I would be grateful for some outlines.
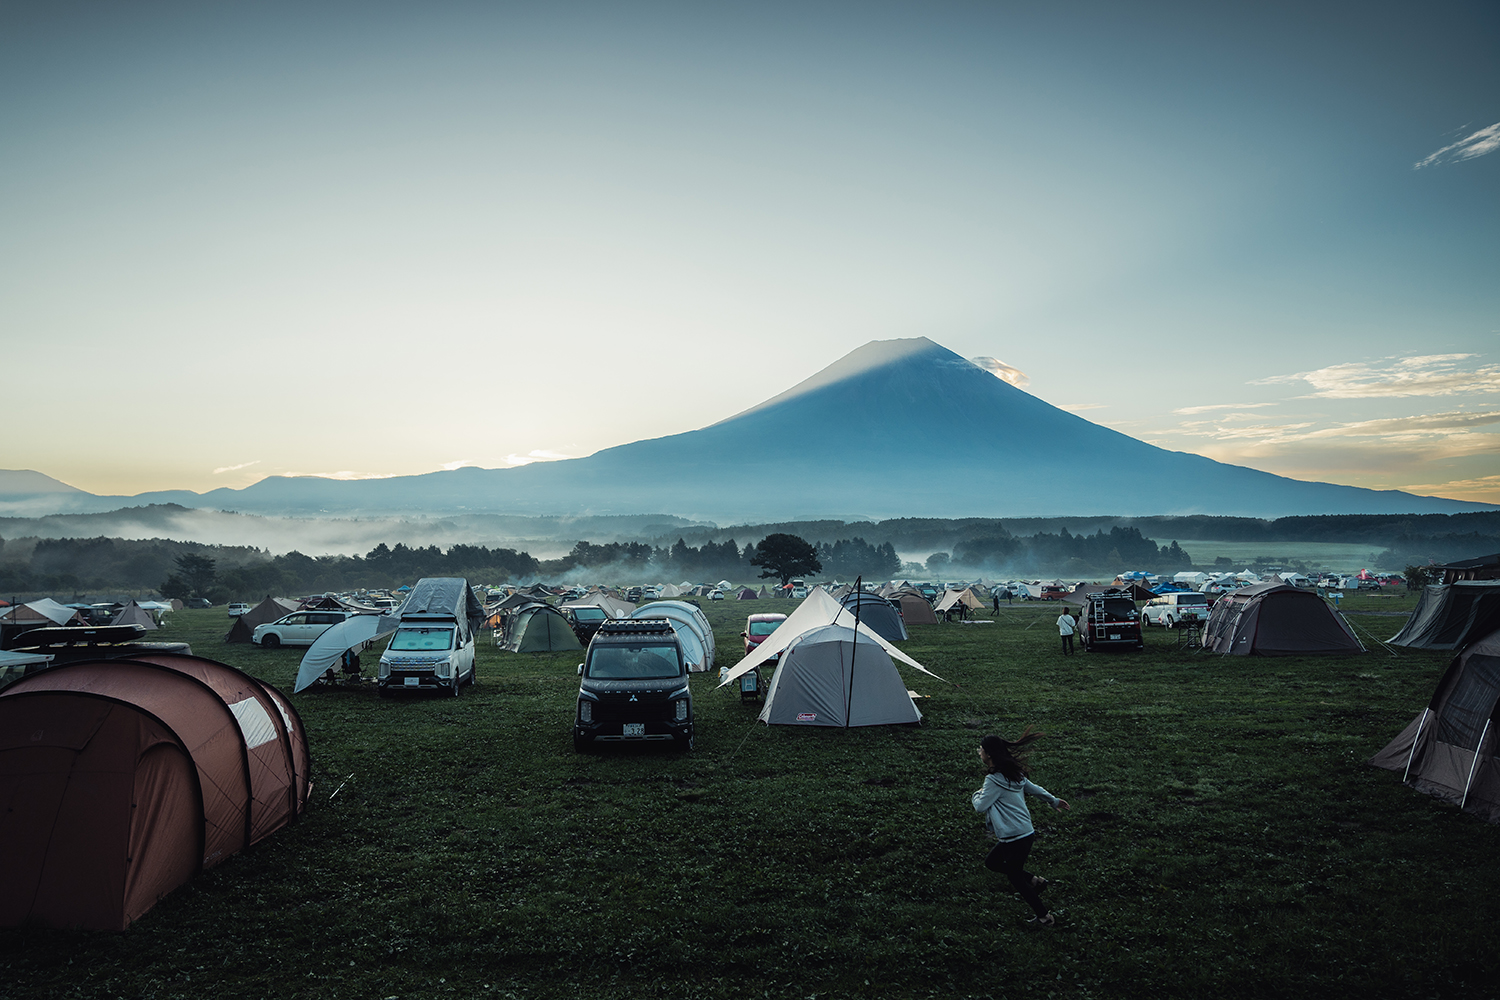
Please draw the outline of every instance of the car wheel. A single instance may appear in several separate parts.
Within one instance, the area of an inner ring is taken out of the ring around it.
[[[460,697],[463,685],[462,678],[455,675],[450,686],[450,696],[454,698]]]
[[[1163,617],[1163,622],[1164,626],[1170,629],[1175,628],[1175,622],[1173,617],[1170,614]]]
[[[676,738],[675,742],[676,748],[684,752],[693,751],[695,744],[695,737],[691,735],[685,738],[681,737]]]
[[[263,648],[272,649],[276,649],[281,645],[279,636],[273,633],[265,635],[262,639],[261,644]]]

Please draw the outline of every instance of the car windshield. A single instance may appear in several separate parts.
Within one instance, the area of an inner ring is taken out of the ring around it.
[[[590,652],[587,671],[588,677],[602,679],[642,679],[676,677],[681,673],[676,645],[668,644],[609,644],[595,646]]]
[[[758,621],[749,623],[748,634],[752,636],[767,636],[773,633],[777,627],[781,624],[781,621]]]
[[[1178,606],[1187,605],[1201,605],[1207,603],[1207,595],[1201,594],[1183,594],[1178,596],[1177,600]]]
[[[448,650],[452,648],[453,628],[402,628],[397,630],[388,647],[392,651]]]
[[[571,609],[575,618],[580,621],[601,621],[605,620],[607,616],[604,610],[598,607],[580,607]]]

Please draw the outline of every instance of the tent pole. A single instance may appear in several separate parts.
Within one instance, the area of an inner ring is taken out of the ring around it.
[[[862,573],[857,578],[855,586],[856,605],[855,610],[854,640],[851,649],[848,692],[846,696],[846,707],[845,728],[850,728],[850,715],[852,711],[852,695],[854,680],[854,669],[858,642],[862,588]]]
[[[1407,779],[1422,729],[1425,724],[1426,715],[1430,712],[1430,706],[1425,708],[1419,723],[1418,732],[1414,735],[1413,744],[1403,776],[1403,784]]]
[[[1484,744],[1491,721],[1487,719],[1484,729],[1474,751],[1474,757],[1459,808],[1463,809],[1466,802],[1467,796],[1482,748]]]

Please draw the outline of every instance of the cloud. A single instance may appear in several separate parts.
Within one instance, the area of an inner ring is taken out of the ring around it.
[[[260,460],[253,461],[230,466],[217,468],[212,471],[214,475],[241,470],[260,463]]]
[[[1346,363],[1305,372],[1256,380],[1249,384],[1261,385],[1305,382],[1314,387],[1313,398],[1364,398],[1455,395],[1465,393],[1500,393],[1500,364],[1485,364],[1465,371],[1455,363],[1476,356],[1471,354],[1445,354],[1382,359],[1383,364]]]
[[[1190,415],[1218,410],[1238,410],[1260,408],[1276,405],[1272,403],[1263,402],[1261,403],[1240,403],[1214,404],[1181,408],[1173,410],[1173,414]]]
[[[452,471],[472,464],[470,460],[465,459],[441,464],[441,468],[446,471]]]
[[[1500,122],[1479,130],[1465,138],[1436,151],[1414,165],[1413,170],[1446,162],[1462,161],[1479,157],[1500,149]]]
[[[1075,404],[1055,404],[1060,409],[1072,412],[1100,409],[1106,408],[1107,404],[1081,403]]]
[[[1456,480],[1440,483],[1410,485],[1402,488],[1412,492],[1493,503],[1500,503],[1500,474],[1469,479]]]
[[[990,357],[976,357],[969,360],[977,366],[989,372],[1004,381],[1018,388],[1024,388],[1029,385],[1029,376],[1015,367],[1008,365],[996,358]]]
[[[372,473],[341,470],[342,471],[309,473],[299,472],[285,472],[277,475],[284,478],[320,478],[344,481],[393,478],[399,474],[393,473]]]
[[[505,460],[508,465],[513,466],[525,465],[540,461],[552,461],[565,460],[575,457],[570,455],[560,453],[544,449],[535,449],[524,455],[509,454]]]
[[[1500,451],[1500,434],[1479,432],[1478,428],[1500,424],[1500,411],[1482,412],[1453,412],[1349,422],[1327,427],[1317,427],[1312,422],[1277,424],[1232,425],[1225,423],[1195,422],[1184,424],[1180,433],[1192,437],[1203,437],[1218,441],[1239,443],[1245,454],[1268,455],[1295,446],[1320,444],[1337,449],[1370,449],[1409,452],[1426,460],[1492,454]]]

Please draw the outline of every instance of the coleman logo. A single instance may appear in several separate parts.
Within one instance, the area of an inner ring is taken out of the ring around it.
[[[797,721],[802,722],[808,722],[815,721],[816,717],[816,713],[799,713],[797,716]]]

